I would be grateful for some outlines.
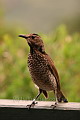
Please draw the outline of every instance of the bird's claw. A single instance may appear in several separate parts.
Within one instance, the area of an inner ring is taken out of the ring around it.
[[[29,110],[30,108],[35,106],[35,104],[39,103],[34,101],[31,103],[31,104],[26,106]]]
[[[57,102],[54,103],[56,104],[49,106],[54,109],[55,109],[57,105]]]

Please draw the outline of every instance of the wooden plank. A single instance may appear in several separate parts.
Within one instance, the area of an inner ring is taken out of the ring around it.
[[[0,99],[0,107],[8,107],[21,108],[28,108],[26,106],[30,104],[31,104],[32,101],[22,100],[14,100]],[[69,102],[67,103],[58,103],[56,107],[55,108],[55,109],[62,110],[80,110],[80,103],[73,102]],[[37,104],[32,108],[37,109],[52,109],[54,108],[50,106],[55,104],[55,102],[51,101],[36,101],[39,103]]]
[[[79,120],[80,118],[80,103],[71,103],[73,102],[65,103],[59,103],[55,109],[52,108],[51,105],[54,105],[54,102],[50,101],[38,101],[38,105],[37,103],[34,108],[29,109],[25,106],[31,103],[33,101],[19,100],[9,100],[1,99],[0,102],[0,120],[19,120],[17,119],[22,120]]]

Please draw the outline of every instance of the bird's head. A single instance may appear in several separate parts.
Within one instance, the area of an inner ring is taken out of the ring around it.
[[[18,36],[26,39],[28,44],[30,47],[31,48],[34,50],[37,50],[41,52],[44,52],[44,46],[43,41],[42,41],[40,36],[37,34],[33,33],[33,34],[24,35],[20,35]]]

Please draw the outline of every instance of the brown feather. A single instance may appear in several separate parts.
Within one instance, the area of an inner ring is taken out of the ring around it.
[[[48,65],[49,69],[54,76],[56,80],[57,85],[57,89],[60,90],[60,82],[58,73],[56,69],[52,60],[47,53],[45,56],[46,57],[48,61]]]

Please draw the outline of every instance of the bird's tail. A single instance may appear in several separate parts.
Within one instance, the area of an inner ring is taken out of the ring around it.
[[[57,94],[57,98],[58,102],[68,102],[68,101],[60,90],[59,92],[58,90]]]

